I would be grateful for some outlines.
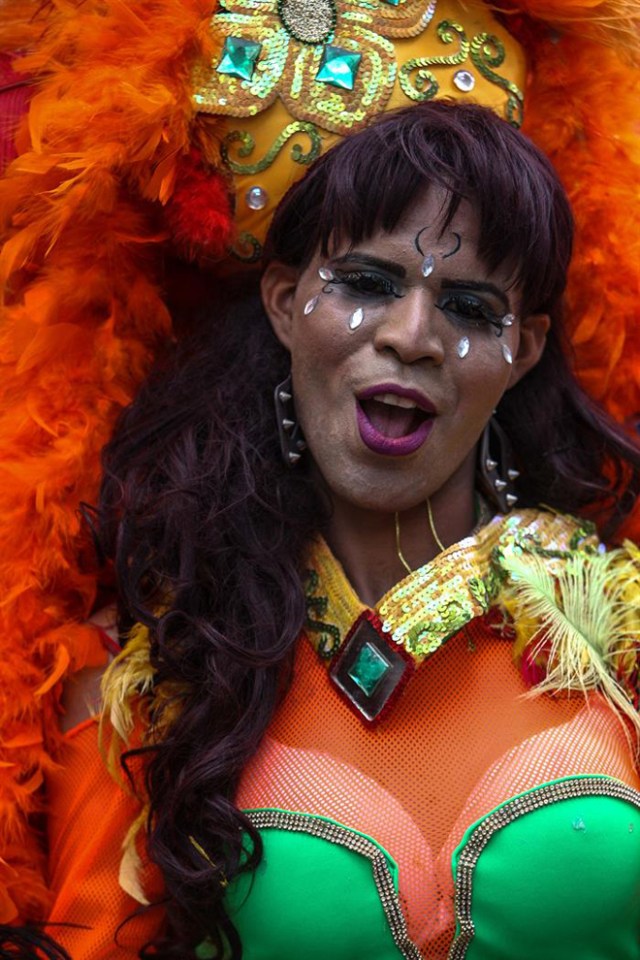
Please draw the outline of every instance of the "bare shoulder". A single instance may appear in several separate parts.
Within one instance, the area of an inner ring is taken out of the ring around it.
[[[64,684],[62,698],[63,713],[61,724],[62,732],[67,732],[86,720],[99,714],[101,707],[101,681],[107,665],[95,667],[86,667],[69,677]],[[115,609],[111,607],[106,607],[91,617],[89,622],[98,627],[112,639],[116,646],[118,641],[115,617]]]

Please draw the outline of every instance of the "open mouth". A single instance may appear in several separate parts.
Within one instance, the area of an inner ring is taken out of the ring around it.
[[[360,435],[365,445],[377,453],[400,456],[413,452],[421,446],[429,434],[433,425],[435,414],[421,407],[411,398],[388,392],[380,392],[358,398],[357,403],[357,418]]]

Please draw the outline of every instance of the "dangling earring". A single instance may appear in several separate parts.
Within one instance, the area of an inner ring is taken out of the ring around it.
[[[276,386],[274,393],[274,401],[282,455],[287,466],[291,467],[297,464],[306,446],[300,427],[296,419],[295,410],[293,402],[292,381],[291,373],[286,379]]]
[[[510,441],[493,414],[485,427],[481,439],[479,457],[479,476],[481,489],[486,495],[504,514],[510,511],[519,499],[515,490],[514,482],[520,475],[518,470],[513,467],[514,458]]]

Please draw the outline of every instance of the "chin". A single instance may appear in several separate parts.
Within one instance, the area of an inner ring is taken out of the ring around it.
[[[364,476],[351,472],[338,476],[324,476],[324,483],[331,500],[343,502],[356,509],[378,513],[389,513],[400,512],[411,509],[424,502],[428,495],[425,491],[416,489],[415,484],[400,487],[397,483],[389,482],[388,474],[383,483],[376,482],[371,476]]]

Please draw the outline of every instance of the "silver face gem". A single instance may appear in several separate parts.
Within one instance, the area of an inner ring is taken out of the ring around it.
[[[507,471],[508,478],[513,481],[517,479],[520,476],[520,472],[518,470],[510,468]]]
[[[364,319],[364,311],[362,307],[358,307],[351,315],[349,319],[349,329],[353,331],[357,329],[362,323]]]
[[[421,270],[422,276],[426,278],[430,276],[434,269],[435,265],[435,258],[432,254],[428,254],[424,259],[421,266]]]
[[[268,194],[261,186],[252,186],[247,192],[245,196],[246,202],[248,207],[253,210],[261,210],[267,205],[268,199]]]
[[[512,313],[508,313],[502,317],[501,323],[503,327],[511,327],[515,321],[515,317]]]
[[[334,279],[334,273],[328,268],[323,266],[318,269],[318,273],[321,279],[325,281],[329,281]]]
[[[304,307],[303,311],[305,316],[310,314],[314,310],[317,305],[319,298],[318,294],[309,300],[308,300]]]
[[[507,482],[499,478],[494,481],[494,486],[497,492],[502,492],[507,486]]]
[[[469,338],[465,336],[460,339],[458,343],[456,348],[458,356],[462,359],[466,357],[469,353],[470,349],[470,343]]]
[[[498,467],[498,462],[488,457],[485,461],[486,470],[490,471],[494,470]]]
[[[474,89],[475,85],[475,77],[469,70],[458,70],[453,76],[453,82],[457,89],[466,93]]]
[[[512,494],[506,494],[506,500],[507,504],[509,507],[513,507],[519,498],[516,495]]]
[[[513,364],[513,356],[509,347],[507,344],[502,344],[502,353],[505,360],[509,364]]]

